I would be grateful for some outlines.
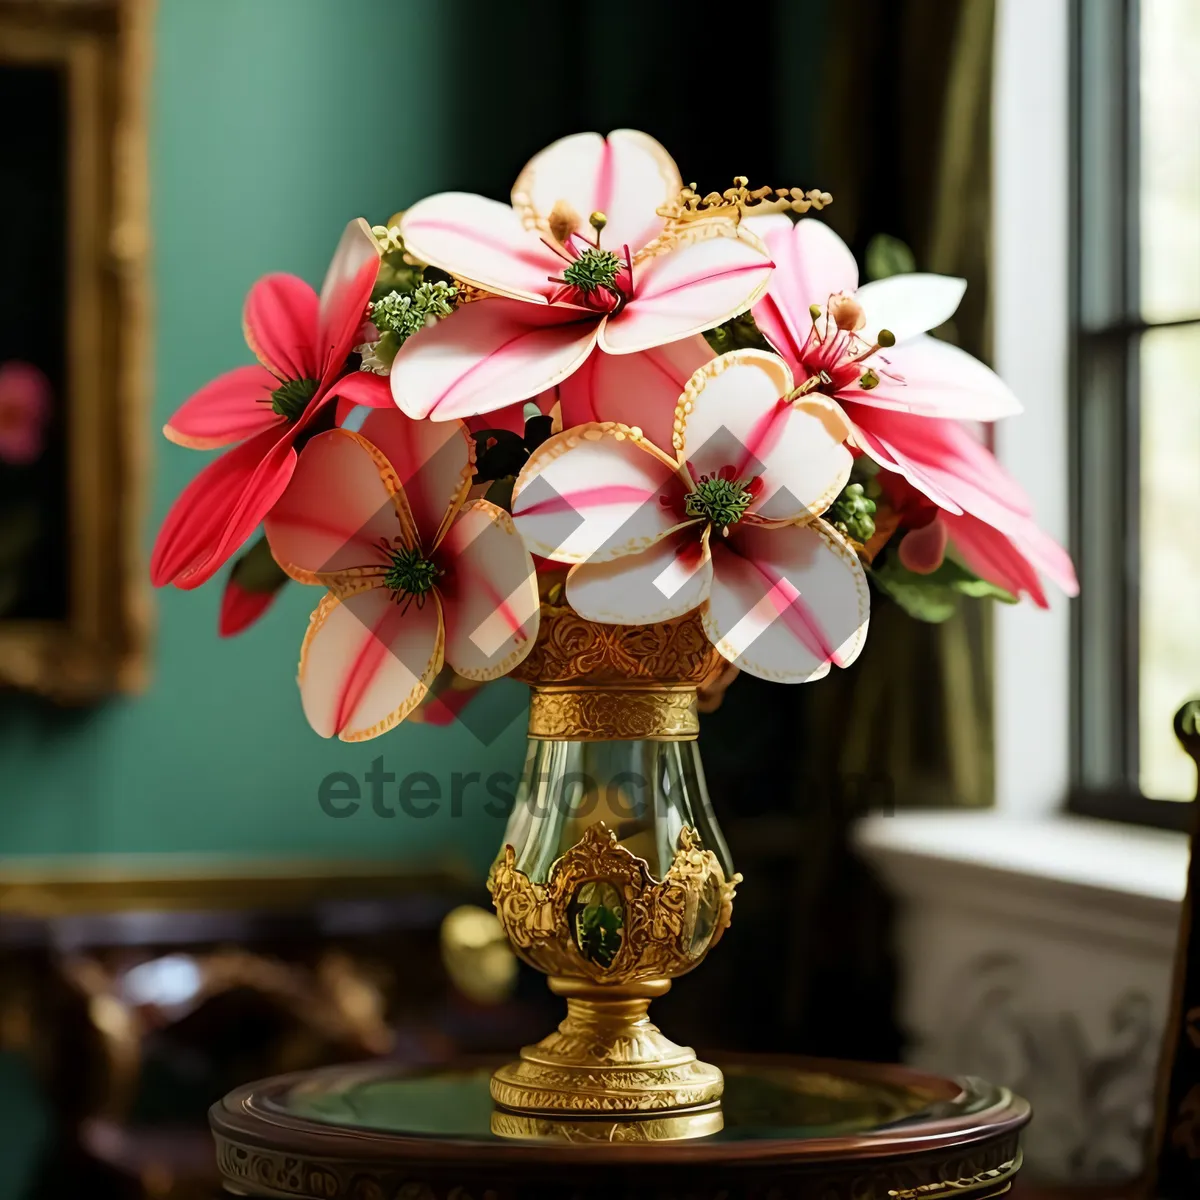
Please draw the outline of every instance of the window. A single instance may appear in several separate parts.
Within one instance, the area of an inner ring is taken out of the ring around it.
[[[1073,542],[1081,570],[1082,594],[1074,613],[1075,809],[1177,827],[1187,820],[1183,801],[1195,795],[1195,769],[1172,734],[1172,717],[1183,701],[1200,694],[1200,72],[1200,5],[1194,0],[1074,0],[1075,318],[1072,480],[1075,503]]]

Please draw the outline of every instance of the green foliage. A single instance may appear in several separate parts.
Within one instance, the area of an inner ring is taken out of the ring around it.
[[[434,273],[430,270],[405,261],[405,253],[402,243],[384,253],[371,297],[372,301],[379,301],[392,292],[408,293],[414,291],[426,279],[432,277]]]
[[[231,579],[247,592],[258,594],[274,593],[287,583],[289,578],[279,566],[272,555],[266,537],[262,536],[244,553],[236,560],[231,571]]]
[[[941,623],[956,613],[959,596],[995,599],[1005,603],[1016,603],[1016,596],[980,578],[955,560],[948,558],[933,572],[923,575],[910,571],[902,565],[895,553],[889,553],[882,562],[878,560],[870,570],[870,576],[880,590],[889,596],[912,617],[930,623]]]
[[[758,328],[751,313],[747,311],[716,327],[705,332],[704,336],[715,353],[722,354],[741,348],[752,348],[770,351],[773,348]]]
[[[847,484],[825,514],[825,519],[841,532],[860,543],[866,543],[875,533],[874,515],[876,511],[875,500],[869,496],[863,483],[855,481]]]
[[[865,255],[865,263],[867,279],[873,281],[891,277],[895,275],[911,273],[916,270],[915,256],[909,246],[897,237],[884,233],[877,233],[868,243]]]
[[[406,293],[393,291],[371,305],[370,317],[381,334],[386,332],[395,334],[401,345],[412,335],[438,319],[453,313],[457,292],[453,284],[422,282],[413,291]]]
[[[577,926],[576,940],[581,952],[588,960],[606,969],[612,964],[621,946],[623,921],[622,913],[599,902],[593,902],[579,912],[576,918]]]

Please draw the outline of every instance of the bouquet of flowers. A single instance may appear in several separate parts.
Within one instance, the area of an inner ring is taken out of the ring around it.
[[[779,682],[806,682],[853,661],[867,636],[870,582],[918,615],[944,618],[956,594],[1047,604],[1041,577],[1074,594],[1076,582],[1068,556],[1036,526],[1026,498],[984,445],[979,425],[1019,413],[1020,403],[991,369],[929,332],[952,317],[966,285],[959,279],[912,272],[860,285],[855,257],[818,215],[832,200],[823,192],[735,185],[705,196],[686,186],[666,150],[644,132],[568,136],[536,155],[519,175],[508,205],[466,193],[435,194],[379,227],[357,219],[346,228],[319,294],[290,274],[264,277],[248,294],[242,323],[257,364],[238,367],[196,392],[165,426],[168,439],[195,449],[225,448],[180,495],[161,529],[152,557],[153,582],[193,589],[214,576],[263,526],[265,535],[235,562],[226,584],[220,632],[234,635],[261,616],[286,578],[326,589],[303,640],[298,678],[305,712],[316,732],[353,741],[381,735],[416,710],[444,671],[470,682],[510,673],[534,646],[542,600],[565,603],[590,621],[642,626],[699,611],[706,636],[731,666]]]

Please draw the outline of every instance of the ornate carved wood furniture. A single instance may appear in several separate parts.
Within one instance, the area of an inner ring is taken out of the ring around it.
[[[1029,1117],[1029,1105],[1006,1090],[971,1080],[952,1081],[901,1068],[783,1058],[717,1059],[726,1081],[722,1110],[630,1120],[606,1116],[568,1120],[529,1117],[494,1108],[489,1093],[490,1063],[414,1074],[386,1065],[331,1069],[269,1080],[233,1092],[210,1112],[225,1188],[236,1195],[333,1200],[714,1200],[940,1200],[981,1200],[1006,1194],[1020,1166],[1019,1131]]]

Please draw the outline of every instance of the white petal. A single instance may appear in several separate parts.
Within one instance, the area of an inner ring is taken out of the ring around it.
[[[859,336],[873,343],[881,329],[888,329],[899,342],[936,328],[951,318],[957,309],[967,286],[965,279],[924,273],[914,273],[894,276],[866,284],[858,290],[856,297],[864,311],[866,323]]]
[[[588,222],[592,212],[603,212],[608,220],[600,235],[601,246],[619,253],[626,244],[635,253],[660,233],[666,222],[656,209],[677,198],[683,185],[674,161],[656,140],[641,132],[621,129],[603,138],[598,133],[582,133],[560,139],[534,157],[525,167],[513,189],[512,206],[537,228],[549,233],[551,212],[557,208],[562,218],[574,218],[577,230],[591,239]]]
[[[782,682],[805,682],[826,675],[831,664],[846,666],[855,659],[864,644],[869,616],[869,592],[865,575],[854,551],[821,520],[809,524],[760,527],[740,523],[727,539],[712,539],[713,583],[704,618],[707,633],[723,657],[756,677]]]
[[[571,568],[566,585],[567,598],[572,607],[586,619],[603,623],[630,624],[648,624],[680,617],[700,605],[708,595],[712,577],[711,561],[702,528],[698,522],[668,535],[641,552],[607,562],[578,564]]]
[[[957,347],[934,338],[920,335],[867,361],[879,379],[878,386],[864,390],[858,381],[838,393],[838,400],[875,408],[890,409],[922,416],[983,421],[992,421],[1021,412],[1021,403],[999,376],[984,364]]]
[[[634,295],[620,312],[606,320],[600,334],[600,347],[610,353],[632,353],[706,331],[751,307],[766,292],[771,272],[771,261],[760,241],[751,232],[724,221],[703,221],[664,241],[654,252],[633,263]]]
[[[314,730],[325,737],[337,736],[346,741],[367,740],[388,731],[407,716],[422,698],[442,665],[444,633],[439,602],[432,593],[422,605],[397,603],[384,588],[365,585],[340,597],[328,593],[314,613],[301,650],[299,681],[304,711]]]
[[[511,671],[532,650],[539,623],[539,598],[535,569],[529,553],[507,512],[484,500],[476,500],[464,510],[448,531],[436,558],[446,572],[438,585],[443,600],[446,626],[446,661],[463,677],[482,680],[496,678]]]
[[[740,350],[721,356],[695,372],[676,410],[674,446],[696,481],[702,476],[760,481],[750,511],[778,521],[824,511],[845,484],[853,459],[843,443],[850,429],[839,407],[822,397],[812,396],[793,402],[785,399],[793,387],[791,371],[779,356],[758,350]]]
[[[672,464],[623,426],[604,423],[576,427],[551,437],[533,453],[518,477],[513,492],[513,513],[518,528],[532,552],[561,562],[603,561],[645,549],[682,522],[684,487]]]
[[[537,231],[525,227],[520,215],[507,205],[470,193],[452,192],[432,196],[413,205],[401,219],[400,227],[406,249],[417,259],[499,295],[542,303],[559,286],[549,282],[549,276],[562,274],[564,258],[543,244]]]
[[[594,348],[598,322],[590,316],[581,320],[576,310],[507,299],[485,299],[470,303],[407,340],[395,357],[390,375],[392,394],[398,407],[412,418],[459,419],[493,411],[530,398],[560,382],[580,366]]]

